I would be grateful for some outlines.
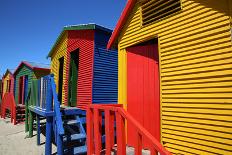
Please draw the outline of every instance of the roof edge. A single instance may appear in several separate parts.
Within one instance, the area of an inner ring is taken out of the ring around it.
[[[120,31],[125,23],[131,10],[132,10],[134,6],[137,1],[138,0],[128,0],[128,1],[120,17],[114,30],[109,40],[107,45],[107,49],[111,49],[120,32]]]

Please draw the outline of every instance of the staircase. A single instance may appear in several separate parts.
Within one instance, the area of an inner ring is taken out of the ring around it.
[[[86,124],[86,112],[78,108],[74,107],[61,107],[57,97],[56,88],[53,75],[49,75],[37,80],[33,80],[32,85],[29,91],[30,96],[28,96],[27,107],[27,112],[26,117],[31,119],[27,120],[29,127],[27,127],[27,122],[25,127],[29,130],[29,135],[33,136],[33,124],[34,116],[36,116],[37,126],[37,144],[40,144],[40,118],[46,118],[46,130],[45,155],[51,155],[52,151],[52,143],[56,145],[57,149],[57,154],[60,155],[66,154],[69,155],[79,155],[87,153],[86,138],[86,134],[85,130]]]
[[[25,105],[19,105],[17,106],[16,107],[16,124],[25,122]]]
[[[85,116],[77,115],[73,115],[72,117],[64,118],[63,121],[65,132],[63,136],[63,144],[64,154],[82,154],[86,154],[87,150],[86,143],[86,133],[84,128],[85,120]]]

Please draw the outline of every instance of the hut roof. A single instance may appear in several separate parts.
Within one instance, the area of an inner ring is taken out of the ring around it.
[[[12,75],[13,75],[14,71],[13,69],[7,69],[4,75],[3,76],[4,79],[8,73]]]
[[[26,61],[22,61],[14,72],[14,76],[16,74],[19,68],[23,65],[25,65],[32,70],[50,70],[50,65],[48,64],[39,63]]]
[[[55,48],[59,42],[66,31],[73,30],[100,30],[104,31],[108,33],[112,33],[112,30],[109,29],[99,25],[92,23],[88,24],[84,24],[74,25],[65,26],[61,32],[59,36],[52,47],[52,48],[49,53],[47,57],[48,58],[49,56],[50,58],[53,53]]]

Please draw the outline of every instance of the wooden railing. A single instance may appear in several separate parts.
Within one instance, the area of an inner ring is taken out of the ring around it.
[[[54,75],[52,74],[48,75],[36,80],[33,80],[32,83],[27,99],[26,112],[26,126],[25,124],[26,131],[29,131],[29,137],[32,137],[33,127],[32,111],[33,109],[36,114],[37,118],[37,129],[37,133],[40,133],[40,126],[39,115],[46,117],[46,137],[45,150],[45,154],[51,154],[52,142],[52,131],[54,131],[55,138],[57,145],[57,153],[61,155],[63,154],[63,150],[62,137],[64,134],[64,130],[62,118],[62,115],[60,111],[60,103],[58,100],[56,90],[56,86],[54,80]],[[41,138],[37,136],[37,143],[39,143],[40,139]],[[28,118],[28,115],[30,115],[31,119],[29,122]],[[29,124],[27,123],[30,122]]]
[[[135,138],[137,139],[135,148],[135,155],[141,155],[143,147],[143,139],[147,140],[149,144],[150,155],[155,155],[158,151],[162,155],[171,155],[171,153],[166,150],[146,129],[127,112],[119,105],[101,105],[93,104],[88,106],[87,111],[87,139],[88,151],[88,155],[93,155],[91,154],[100,155],[102,152],[102,125],[102,116],[106,117],[105,118],[104,128],[105,130],[105,154],[110,155],[114,145],[114,125],[116,119],[116,126],[117,148],[117,154],[122,155],[126,155],[126,133],[125,122],[129,123],[133,125],[134,129],[137,133]]]
[[[6,109],[8,109],[11,113],[11,123],[13,122],[15,126],[16,122],[16,106],[14,97],[12,93],[5,93],[3,99],[2,98],[1,109],[1,117],[5,119],[6,113]]]

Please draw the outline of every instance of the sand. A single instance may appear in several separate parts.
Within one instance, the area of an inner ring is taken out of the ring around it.
[[[0,118],[0,155],[44,155],[45,149],[45,138],[41,133],[41,145],[39,146],[37,146],[36,141],[36,137],[35,132],[33,137],[31,138],[26,138],[27,136],[24,129],[25,128],[24,124],[13,125],[10,121],[10,119],[9,118],[5,119]],[[53,153],[54,155],[56,151],[56,147],[53,145],[52,151],[53,149]]]

